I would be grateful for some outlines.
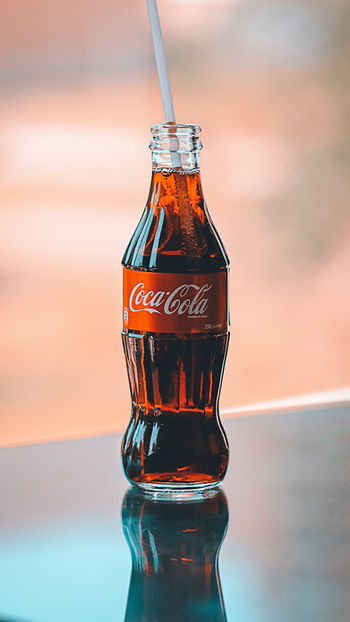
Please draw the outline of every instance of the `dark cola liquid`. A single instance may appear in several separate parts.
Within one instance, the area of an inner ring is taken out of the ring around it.
[[[226,471],[228,458],[228,447],[216,414],[216,405],[227,346],[228,335],[192,335],[176,336],[123,334],[123,343],[131,375],[131,382],[133,390],[132,417],[123,442],[123,461],[126,474],[131,481],[142,483],[167,483],[209,484],[221,481]]]
[[[130,481],[141,485],[179,487],[195,487],[215,485],[223,479],[228,465],[228,447],[226,438],[218,417],[218,402],[229,337],[228,332],[172,334],[136,332],[124,329],[122,337],[128,372],[132,403],[131,419],[123,440],[122,455],[125,474]],[[155,271],[171,273],[210,273],[228,269],[228,259],[218,235],[210,219],[202,194],[199,172],[187,173],[154,171],[152,178],[149,199],[139,224],[123,258],[123,266],[139,271]]]

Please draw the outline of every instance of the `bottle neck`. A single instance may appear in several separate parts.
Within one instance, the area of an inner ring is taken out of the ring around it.
[[[168,217],[177,217],[181,214],[188,213],[189,218],[193,216],[189,213],[194,211],[201,215],[204,208],[204,201],[199,168],[179,170],[162,166],[157,168],[153,167],[149,193],[147,201],[147,206],[155,212],[165,209],[164,215]]]
[[[190,172],[199,171],[200,163],[200,152],[202,145],[199,138],[200,128],[198,125],[183,124],[179,125],[172,124],[154,125],[152,131],[153,137],[150,146],[152,153],[152,166],[153,170],[176,170],[186,172]]]

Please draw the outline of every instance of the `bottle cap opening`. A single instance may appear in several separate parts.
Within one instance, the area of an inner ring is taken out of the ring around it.
[[[153,136],[158,135],[169,135],[186,136],[199,137],[201,131],[201,127],[197,124],[193,124],[185,123],[181,124],[167,123],[162,124],[155,124],[151,126],[151,131]]]
[[[166,151],[182,153],[197,152],[202,149],[202,144],[199,138],[201,127],[196,124],[180,124],[167,123],[163,124],[156,124],[151,127],[152,136],[152,140],[149,146],[152,151]]]

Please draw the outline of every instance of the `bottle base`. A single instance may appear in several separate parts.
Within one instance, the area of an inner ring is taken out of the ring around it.
[[[194,500],[202,498],[207,498],[216,495],[221,482],[200,483],[196,484],[192,483],[181,483],[177,484],[173,483],[147,483],[133,482],[133,484],[140,488],[144,493],[157,499],[180,500]]]

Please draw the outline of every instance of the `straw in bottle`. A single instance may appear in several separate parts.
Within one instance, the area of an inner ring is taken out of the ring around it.
[[[176,123],[167,66],[157,4],[156,0],[147,0],[148,10],[156,62],[165,118],[166,123],[174,126],[174,136],[171,135],[171,126],[169,132],[171,160],[173,168],[179,170],[174,176],[176,191],[178,199],[182,206],[180,216],[182,223],[182,232],[183,230],[182,242],[186,256],[191,257],[193,261],[200,258],[198,247],[195,242],[195,232],[187,184],[185,175],[181,174],[182,167],[181,156],[179,152],[179,141],[176,135]]]

